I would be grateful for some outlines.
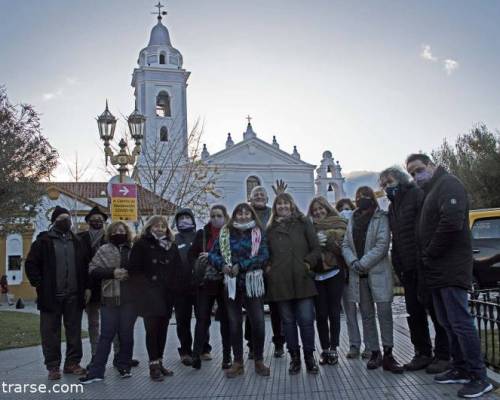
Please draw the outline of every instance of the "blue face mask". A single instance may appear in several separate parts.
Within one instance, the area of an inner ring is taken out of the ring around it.
[[[391,202],[394,201],[394,200],[396,196],[399,191],[399,184],[397,184],[395,185],[386,187],[385,190],[387,197]]]
[[[433,173],[426,170],[425,170],[415,174],[414,179],[418,186],[421,187],[425,186],[428,182],[432,179]]]

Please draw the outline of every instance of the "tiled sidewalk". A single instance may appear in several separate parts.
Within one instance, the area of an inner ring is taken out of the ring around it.
[[[308,375],[304,370],[299,375],[289,376],[287,371],[289,358],[273,359],[272,354],[271,332],[270,321],[266,319],[266,335],[265,362],[271,365],[271,376],[267,379],[254,374],[252,361],[246,361],[244,376],[231,380],[225,378],[221,369],[221,349],[217,322],[212,323],[211,336],[214,359],[204,363],[200,371],[181,365],[177,352],[178,344],[173,321],[170,326],[165,361],[166,366],[174,370],[175,375],[160,383],[152,382],[149,378],[142,320],[137,320],[135,336],[136,341],[134,357],[141,361],[141,365],[133,370],[133,378],[122,380],[112,366],[108,367],[105,381],[83,387],[83,393],[73,394],[8,394],[0,392],[0,399],[173,399],[355,399],[453,399],[461,385],[439,385],[433,383],[432,377],[422,372],[394,375],[380,370],[368,371],[363,360],[347,360],[344,355],[348,349],[347,332],[343,324],[339,365],[320,367],[320,373],[316,376]],[[47,384],[50,390],[53,384],[47,381],[40,347],[0,351],[0,383],[14,383]],[[402,362],[408,362],[413,355],[404,317],[395,315],[395,357]],[[65,376],[58,383],[77,383],[77,377]],[[84,346],[85,357],[82,366],[88,361],[89,343],[85,339]],[[483,398],[493,399],[500,398],[495,394],[489,394]]]

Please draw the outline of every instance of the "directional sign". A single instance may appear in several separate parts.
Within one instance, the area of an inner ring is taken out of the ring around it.
[[[111,183],[111,212],[113,220],[120,220],[137,221],[137,187],[135,184],[125,183]]]

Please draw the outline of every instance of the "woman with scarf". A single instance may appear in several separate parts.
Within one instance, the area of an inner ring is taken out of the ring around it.
[[[135,296],[131,282],[128,278],[127,266],[131,247],[132,235],[129,227],[121,221],[112,223],[107,229],[105,238],[107,243],[101,246],[97,251],[89,265],[89,274],[96,282],[100,282],[101,304],[101,329],[96,350],[86,376],[79,379],[82,384],[89,384],[103,379],[106,365],[114,337],[118,334],[120,345],[116,360],[116,365],[122,378],[131,377],[132,356],[134,340],[134,327],[137,316],[134,303]]]
[[[243,360],[243,349],[242,306],[245,308],[251,324],[255,366],[255,372],[262,376],[270,376],[270,369],[263,362],[263,355],[265,334],[264,311],[263,305],[264,287],[263,269],[268,260],[269,256],[265,233],[262,228],[253,208],[245,202],[236,206],[227,225],[222,228],[218,239],[208,257],[209,263],[224,273],[224,277],[227,288],[227,304],[230,328],[230,335],[234,358],[231,368],[226,371],[226,377],[233,378],[244,373]]]
[[[318,262],[321,257],[320,246],[312,223],[298,209],[291,195],[287,193],[282,193],[277,195],[273,203],[271,219],[267,230],[270,252],[270,264],[267,275],[267,296],[268,300],[277,302],[282,319],[287,347],[291,355],[289,374],[298,374],[301,368],[300,349],[298,338],[298,327],[301,336],[306,367],[308,372],[314,374],[318,374],[318,367],[314,358],[315,340],[314,320],[315,316],[314,303],[314,297],[318,294],[314,280],[315,273],[311,270]]]
[[[197,260],[197,267],[201,272],[195,270],[195,275],[201,273],[198,284],[197,299],[198,312],[196,316],[196,321],[193,348],[193,356],[192,367],[196,369],[200,369],[202,360],[208,349],[206,348],[208,341],[212,310],[215,302],[217,302],[217,308],[220,319],[220,330],[223,352],[222,369],[229,369],[231,366],[231,349],[229,325],[225,301],[224,289],[223,274],[214,267],[208,263],[208,252],[212,250],[213,246],[219,235],[221,229],[229,219],[229,216],[225,206],[217,204],[210,207],[210,221],[202,229],[198,231],[190,250],[189,257],[193,260]]]
[[[349,220],[348,227],[342,245],[342,253],[349,268],[349,283],[347,289],[350,302],[359,303],[363,326],[363,334],[371,356],[367,364],[367,369],[375,369],[381,366],[386,370],[396,373],[403,373],[403,367],[398,364],[392,355],[393,343],[393,320],[392,315],[393,283],[392,266],[389,260],[388,254],[390,242],[390,232],[387,214],[379,208],[374,192],[370,187],[362,186],[356,192],[356,209]],[[383,357],[380,351],[379,338],[376,320],[376,315],[378,316],[384,353]],[[375,314],[375,304],[377,310]]]
[[[129,275],[136,276],[140,283],[140,290],[137,299],[139,315],[143,317],[146,334],[146,346],[149,358],[150,378],[155,381],[162,381],[165,376],[172,376],[173,372],[163,366],[163,355],[167,337],[168,324],[171,317],[174,303],[174,294],[177,283],[175,273],[181,269],[181,260],[174,236],[168,225],[167,217],[161,216],[152,216],[146,224],[139,239],[132,247],[128,269]]]
[[[321,248],[321,258],[313,269],[315,273],[315,283],[319,295],[315,298],[316,323],[322,349],[319,363],[333,365],[338,362],[337,348],[339,344],[341,299],[345,283],[345,264],[341,252],[341,246],[347,225],[346,221],[328,202],[324,197],[319,196],[312,200],[309,207],[308,215],[312,220]]]

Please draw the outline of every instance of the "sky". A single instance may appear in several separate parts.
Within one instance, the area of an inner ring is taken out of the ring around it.
[[[500,1],[438,0],[401,1],[265,0],[242,1],[228,0],[164,0],[168,14],[162,21],[169,30],[172,43],[183,54],[184,68],[191,72],[187,94],[188,123],[191,127],[198,119],[204,123],[204,139],[211,153],[221,150],[230,131],[234,141],[241,141],[248,114],[258,137],[270,142],[275,134],[282,150],[291,152],[295,144],[303,160],[318,165],[323,151],[330,150],[345,172],[364,170],[378,171],[390,165],[401,164],[410,152],[434,150],[446,139],[452,142],[460,134],[468,132],[474,124],[483,123],[491,130],[500,129]],[[147,45],[151,29],[156,23],[153,0],[43,0],[0,0],[0,84],[5,84],[10,101],[32,103],[40,113],[43,132],[62,157],[55,175],[56,180],[70,180],[68,165],[73,167],[77,156],[81,166],[90,165],[82,180],[105,180],[103,153],[95,119],[103,110],[108,98],[111,110],[120,120],[117,130],[118,138],[125,129],[124,117],[133,110],[134,102],[131,78],[140,50]]]

